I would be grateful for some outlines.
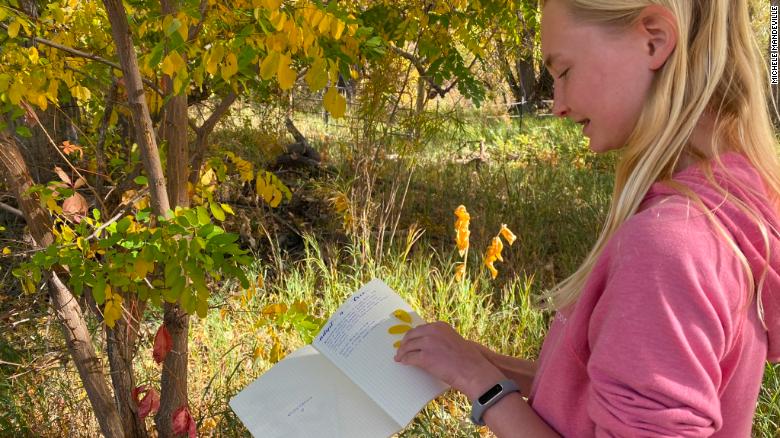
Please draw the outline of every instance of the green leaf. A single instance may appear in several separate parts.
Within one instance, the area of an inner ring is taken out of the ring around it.
[[[209,223],[211,222],[210,217],[206,209],[202,206],[197,206],[196,211],[197,209],[197,221],[198,225],[204,226]]]
[[[30,129],[26,126],[22,125],[20,125],[16,127],[16,133],[20,136],[25,138],[29,138],[32,137],[32,133]]]
[[[197,314],[200,318],[204,318],[207,316],[208,308],[208,304],[207,300],[198,300],[197,303]]]
[[[98,305],[102,305],[105,300],[105,291],[106,283],[104,277],[98,277],[95,284],[92,289],[92,294],[95,301]]]
[[[141,176],[137,176],[134,180],[135,183],[139,185],[146,185],[148,184],[148,180],[146,176],[140,175]]]
[[[116,229],[117,233],[124,234],[129,228],[131,224],[131,219],[127,216],[123,218],[118,222],[117,223],[117,227]]]

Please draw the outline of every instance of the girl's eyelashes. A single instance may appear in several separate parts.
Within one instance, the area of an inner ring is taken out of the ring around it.
[[[569,72],[570,68],[567,68],[566,70],[561,73],[558,77],[558,79],[560,79],[564,78],[567,74]]]

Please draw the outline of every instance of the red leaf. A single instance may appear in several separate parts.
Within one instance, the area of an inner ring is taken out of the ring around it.
[[[79,223],[86,214],[88,209],[88,202],[80,193],[76,193],[64,200],[62,208],[63,213],[76,223]]]
[[[172,414],[172,431],[174,435],[188,433],[190,438],[195,438],[197,435],[196,425],[193,418],[190,414],[187,406],[183,405]]]
[[[158,364],[163,362],[165,358],[172,348],[172,338],[164,323],[162,324],[156,333],[153,350],[153,358]]]
[[[132,390],[132,395],[138,409],[139,417],[142,419],[158,410],[160,405],[160,397],[158,392],[154,388],[148,387],[146,385],[142,385]],[[144,397],[139,402],[138,396],[145,393]]]

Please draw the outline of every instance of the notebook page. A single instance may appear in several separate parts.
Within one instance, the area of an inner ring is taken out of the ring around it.
[[[312,346],[308,345],[287,356],[229,401],[230,406],[254,437],[283,438],[307,437],[352,438],[387,437],[398,431],[401,427]]]
[[[396,350],[393,344],[403,336],[387,333],[390,326],[404,324],[391,314],[397,309],[404,309],[413,316],[412,326],[425,322],[396,293],[380,280],[376,279],[368,283],[346,301],[334,314],[312,344],[340,369],[394,419],[399,425],[406,426],[428,402],[446,390],[448,386],[416,367],[403,365],[393,360]]]

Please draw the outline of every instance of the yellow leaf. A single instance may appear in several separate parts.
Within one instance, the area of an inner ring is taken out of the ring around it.
[[[8,255],[12,253],[12,252],[8,247],[4,247],[2,250],[2,254],[4,255]]]
[[[146,275],[154,269],[154,261],[147,261],[140,258],[137,258],[134,263],[133,268],[134,279],[142,279],[146,277]]]
[[[393,334],[402,334],[408,331],[412,328],[410,325],[406,324],[400,324],[391,327],[388,329],[388,333]]]
[[[8,90],[8,97],[12,104],[17,105],[20,103],[25,90],[25,85],[19,82],[15,82]]]
[[[92,93],[86,88],[79,85],[74,86],[70,89],[72,96],[79,100],[84,101],[89,99]]]
[[[237,214],[233,211],[233,207],[232,207],[228,204],[219,204],[219,205],[225,212],[234,216]]]
[[[304,78],[309,87],[313,91],[318,91],[327,85],[328,78],[324,60],[321,58],[317,58],[310,67]]]
[[[271,51],[267,55],[262,62],[260,66],[259,74],[263,80],[270,80],[278,70],[280,58],[279,52]]]
[[[28,56],[30,60],[33,64],[37,64],[39,59],[39,55],[38,50],[34,47],[30,47],[28,50],[29,53]]]
[[[219,64],[222,60],[224,56],[224,47],[219,45],[212,48],[207,57],[206,68],[207,72],[212,75],[216,74]]]
[[[329,32],[330,30],[331,22],[333,17],[329,14],[325,14],[322,19],[319,23],[318,26],[318,30],[320,34],[325,34]]]
[[[324,96],[323,100],[323,104],[326,110],[330,112],[332,116],[336,118],[340,118],[344,116],[346,109],[346,99],[338,93],[336,87],[331,86],[327,91]]]
[[[262,192],[260,194],[267,203],[271,203],[272,200],[274,196],[274,187],[271,185],[266,183],[263,188]]]
[[[345,29],[345,24],[342,20],[335,18],[337,19],[334,19],[331,25],[331,33],[334,39],[338,40],[342,36],[343,32]]]
[[[394,317],[408,324],[411,324],[412,320],[411,315],[406,311],[402,309],[397,309],[392,313]]]
[[[167,75],[173,77],[175,73],[179,71],[185,67],[185,63],[182,57],[175,50],[166,56],[163,61],[162,66],[162,71]]]
[[[401,345],[401,341],[400,340],[395,342],[394,341],[393,347],[394,345],[394,348],[398,349],[400,346]]]
[[[179,13],[177,17],[182,24],[177,31],[181,37],[183,41],[188,41],[189,27],[188,18],[185,13]]]
[[[279,10],[275,10],[269,15],[269,20],[274,28],[278,31],[282,30],[287,20],[287,15]]]
[[[271,200],[269,201],[269,205],[273,208],[275,208],[279,206],[281,202],[282,198],[282,193],[278,189],[274,188],[272,192]]]
[[[263,0],[263,3],[266,9],[274,10],[278,9],[281,5],[281,0]]]
[[[70,242],[74,240],[75,234],[73,230],[67,225],[62,225],[61,230],[61,234],[64,241],[69,243]]]
[[[277,79],[280,87],[282,90],[286,90],[292,88],[296,81],[297,77],[295,70],[291,69],[289,65],[291,61],[290,56],[286,55],[280,55]]]
[[[10,24],[7,29],[8,30],[8,34],[10,38],[14,38],[18,35],[20,27],[20,21],[16,20]]]
[[[284,303],[277,303],[266,306],[261,313],[264,315],[269,316],[280,315],[278,314],[286,313],[288,309]]]
[[[227,81],[238,72],[237,58],[235,54],[231,52],[225,58],[225,64],[222,70],[222,76],[223,80]]]

